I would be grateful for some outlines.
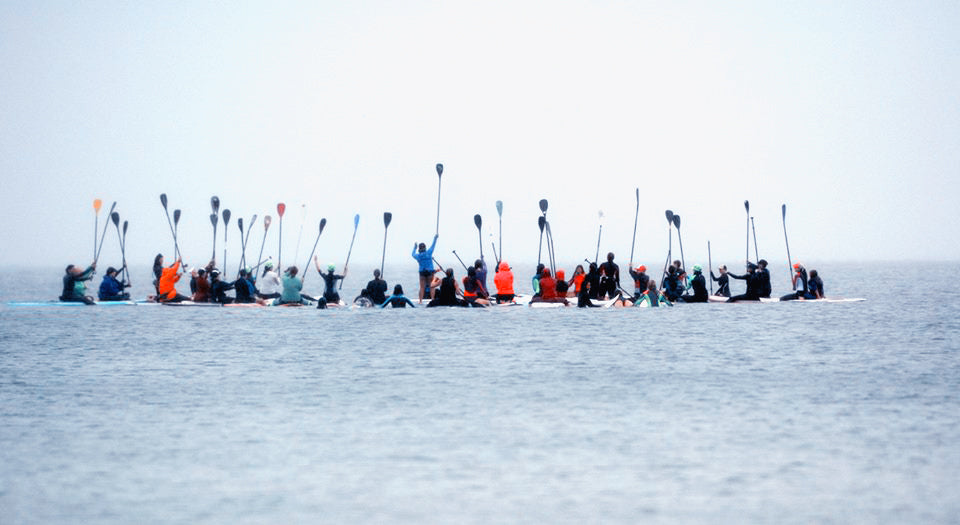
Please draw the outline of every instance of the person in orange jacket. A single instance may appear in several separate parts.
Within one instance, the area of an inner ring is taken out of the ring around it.
[[[511,269],[506,261],[501,260],[498,266],[498,270],[495,275],[494,281],[497,291],[496,297],[497,303],[505,303],[513,301],[515,296],[513,287],[514,277]]]
[[[176,290],[175,286],[182,274],[179,271],[181,267],[182,261],[178,258],[173,265],[163,268],[157,285],[158,294],[156,298],[158,302],[180,302],[186,300],[190,298],[180,294]]]

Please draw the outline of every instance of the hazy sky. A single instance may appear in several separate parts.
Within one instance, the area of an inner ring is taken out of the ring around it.
[[[387,258],[406,265],[413,242],[431,239],[436,215],[437,162],[444,163],[438,256],[449,261],[451,248],[469,258],[477,257],[477,231],[471,217],[481,212],[486,255],[497,232],[496,200],[504,201],[503,248],[510,262],[536,261],[538,200],[547,197],[558,259],[566,266],[596,252],[599,209],[606,213],[601,250],[629,258],[637,187],[641,194],[635,261],[661,266],[668,241],[664,209],[680,213],[687,263],[706,262],[706,240],[712,242],[714,263],[743,261],[747,198],[751,203],[762,258],[785,260],[780,204],[785,203],[793,260],[960,259],[960,2],[497,2],[42,2],[0,1],[0,201],[1,263],[67,264],[92,260],[93,198],[104,199],[101,227],[112,200],[129,223],[128,260],[147,265],[157,251],[172,252],[172,241],[158,195],[167,193],[171,209],[182,208],[181,245],[189,263],[200,264],[211,255],[210,197],[215,194],[233,213],[229,233],[231,260],[240,254],[236,217],[259,214],[249,249],[259,250],[264,213],[274,215],[266,253],[277,252],[276,203],[285,201],[284,260],[292,262],[304,208],[307,215],[297,263],[306,259],[321,216],[329,221],[318,248],[323,261],[344,261],[356,212],[361,216],[353,260],[378,264],[383,238],[382,212],[392,211]],[[112,225],[103,253],[107,263],[116,263],[119,251]]]

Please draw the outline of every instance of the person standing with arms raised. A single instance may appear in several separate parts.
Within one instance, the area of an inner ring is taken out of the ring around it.
[[[428,249],[424,243],[415,244],[411,255],[418,263],[419,280],[420,286],[418,294],[418,301],[422,303],[425,292],[429,287],[435,272],[433,262],[433,254],[438,238],[438,234],[435,234],[432,243]]]

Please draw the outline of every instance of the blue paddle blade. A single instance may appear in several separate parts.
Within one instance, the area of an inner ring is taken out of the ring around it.
[[[359,222],[360,218],[359,214],[356,214],[354,218],[354,224],[355,228],[357,227]]]

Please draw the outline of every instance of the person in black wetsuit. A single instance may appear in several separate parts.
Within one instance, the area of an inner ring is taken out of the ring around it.
[[[590,307],[599,307],[599,305],[594,304],[591,300],[591,295],[592,293],[590,289],[593,285],[589,279],[584,279],[581,285],[580,290],[577,296],[577,305],[579,308]]]
[[[684,286],[680,284],[680,270],[678,271],[677,266],[671,265],[664,280],[664,288],[663,293],[669,301],[676,302],[681,296],[684,290]]]
[[[234,283],[223,281],[220,277],[220,271],[214,267],[209,273],[211,278],[210,291],[210,302],[225,304],[229,304],[234,302],[234,298],[226,295],[226,292],[234,288]]]
[[[612,298],[618,294],[618,290],[620,286],[620,277],[619,266],[614,261],[614,253],[610,252],[607,255],[607,260],[598,267],[601,275],[600,280],[600,288],[598,295],[601,300],[607,297]]]
[[[717,296],[730,297],[729,280],[729,276],[727,272],[727,268],[725,265],[721,265],[718,269],[721,277],[716,277],[711,270],[711,276],[712,280],[718,283],[718,288],[715,294]]]
[[[365,289],[361,292],[361,296],[366,297],[375,305],[382,305],[386,299],[385,293],[388,288],[386,281],[380,278],[381,274],[379,269],[373,269],[373,279],[368,282]]]
[[[726,302],[734,302],[743,300],[758,301],[760,298],[760,276],[757,270],[758,266],[752,263],[747,263],[747,274],[739,276],[732,273],[728,273],[729,276],[736,279],[746,280],[746,293],[731,297]]]
[[[768,264],[765,259],[760,259],[758,262],[758,268],[757,272],[759,276],[760,286],[759,295],[763,298],[769,298],[772,292],[769,270],[767,268]]]
[[[588,295],[589,299],[594,300],[599,299],[600,287],[600,275],[598,267],[596,263],[590,263],[588,272],[582,284],[588,284]]]
[[[629,272],[634,281],[634,295],[633,299],[635,303],[644,293],[647,289],[647,284],[649,281],[649,276],[645,273],[646,269],[645,265],[641,265],[636,268],[636,270],[630,268]]]
[[[469,306],[463,301],[457,297],[459,286],[454,277],[453,268],[447,268],[444,276],[441,280],[440,284],[434,298],[428,303],[427,307],[448,306]]]
[[[238,303],[254,303],[258,302],[256,296],[257,290],[250,276],[250,269],[245,268],[240,271],[238,279],[234,283],[235,294],[236,296],[235,301]]]
[[[810,299],[822,299],[825,297],[824,286],[823,282],[818,273],[817,270],[811,270],[809,274],[808,283],[808,294]]]
[[[82,302],[88,305],[96,304],[94,299],[86,294],[86,287],[84,282],[92,279],[96,267],[96,263],[92,263],[87,269],[81,270],[73,265],[68,265],[65,269],[65,274],[63,278],[63,288],[61,296],[58,298],[63,302]]]
[[[693,268],[694,275],[690,281],[689,287],[693,289],[693,294],[684,294],[681,298],[684,302],[691,303],[699,303],[708,301],[708,294],[705,282],[705,278],[702,274],[702,267],[699,265],[694,265]]]
[[[782,301],[787,301],[800,299],[813,298],[813,296],[808,297],[808,276],[805,268],[799,263],[793,264],[794,274],[792,277],[792,287],[794,292],[783,296],[779,299]]]
[[[404,295],[402,286],[398,283],[394,288],[393,293],[390,297],[386,298],[384,302],[378,305],[382,308],[384,308],[389,305],[394,308],[403,308],[409,305],[411,307],[416,308],[415,304]]]
[[[345,276],[347,272],[347,267],[345,267],[343,275],[334,274],[335,268],[335,264],[328,264],[327,269],[327,273],[323,273],[318,262],[318,256],[314,255],[314,260],[317,271],[324,280],[325,288],[324,293],[322,298],[318,298],[317,303],[317,308],[322,309],[326,308],[328,304],[338,304],[340,300],[336,285],[338,280],[342,280]]]

